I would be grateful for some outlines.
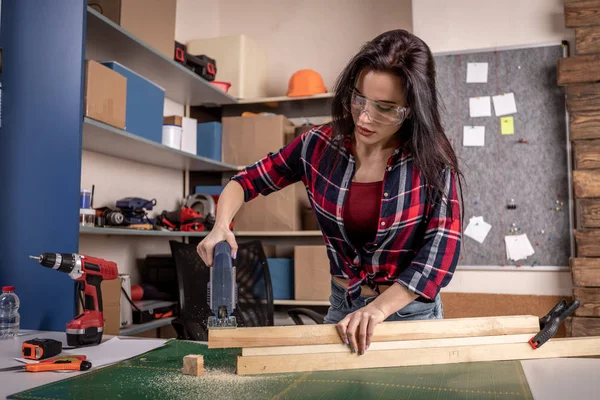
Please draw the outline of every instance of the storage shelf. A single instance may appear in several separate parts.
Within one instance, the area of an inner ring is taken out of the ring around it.
[[[330,306],[330,302],[325,300],[325,301],[295,300],[274,300],[274,305],[300,306]]]
[[[85,117],[83,131],[83,149],[121,158],[161,167],[194,171],[238,171],[239,167],[188,153],[168,147],[95,120]]]
[[[273,97],[265,98],[243,99],[239,99],[236,104],[255,104],[274,103],[288,101],[294,101],[309,100],[322,99],[333,98],[336,93],[330,92],[332,93],[326,93],[309,96],[291,97],[287,96]]]
[[[189,232],[148,230],[108,227],[80,227],[80,234],[101,235],[131,236],[145,236],[168,237],[192,237],[190,236],[202,237],[206,236],[209,232]]]
[[[108,227],[80,227],[80,234],[103,235],[143,236],[174,237],[205,237],[209,232],[190,232],[147,230]],[[236,237],[265,237],[269,236],[280,237],[294,237],[317,236],[321,236],[321,231],[295,231],[269,232],[253,231],[237,232],[233,231]]]
[[[166,97],[179,103],[193,106],[198,105],[213,105],[236,104],[236,99],[170,58],[159,52],[128,32],[120,26],[91,8],[87,7],[86,59],[99,61],[116,61],[140,74],[164,89]]]
[[[155,320],[142,324],[133,324],[125,328],[120,329],[119,336],[128,336],[155,329],[166,326],[171,325],[171,323],[176,317],[168,317],[164,318]]]

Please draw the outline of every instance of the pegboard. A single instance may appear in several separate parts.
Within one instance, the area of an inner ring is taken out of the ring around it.
[[[545,266],[567,266],[570,253],[569,192],[566,119],[564,90],[556,85],[557,63],[563,55],[563,45],[556,45],[474,53],[436,55],[437,85],[443,108],[443,124],[456,152],[465,177],[464,198],[465,230],[471,217],[482,216],[492,227],[482,245],[465,235],[459,265],[468,266],[538,265]],[[512,115],[514,119],[514,135],[501,135],[500,118],[495,115],[493,103],[491,116],[471,118],[469,112],[469,98],[496,95],[513,92],[515,96],[517,113]],[[527,234],[535,253],[532,257],[516,262],[507,260],[504,237],[511,234],[512,223],[518,230],[516,234]],[[485,126],[485,145],[481,147],[463,147],[463,126]],[[467,63],[488,63],[487,83],[466,83]],[[513,198],[517,209],[508,209],[507,204]],[[522,138],[528,143],[519,143]]]

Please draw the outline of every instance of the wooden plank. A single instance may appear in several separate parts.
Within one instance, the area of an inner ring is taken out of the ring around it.
[[[569,114],[570,125],[569,126],[569,137],[571,141],[589,139],[596,139],[600,138],[600,109],[595,111],[589,111],[573,113]]]
[[[573,144],[574,162],[574,166],[576,170],[585,169],[600,169],[600,140],[576,140]]]
[[[573,287],[573,297],[578,300],[580,304],[579,308],[575,310],[575,316],[584,317],[600,317],[600,288],[595,288]]]
[[[592,83],[600,81],[600,55],[585,55],[583,56],[578,56],[562,58],[558,60],[558,85],[562,86],[570,84],[583,83]]]
[[[600,335],[600,318],[580,317],[573,317],[571,321],[571,332],[573,337],[590,337],[588,336],[596,337]]]
[[[573,28],[589,26],[596,26],[600,25],[600,0],[584,0],[582,1],[565,1],[564,7],[565,21],[565,26],[568,28]]]
[[[587,338],[562,338],[552,339],[534,351],[528,343],[511,343],[487,345],[441,347],[375,351],[370,350],[360,357],[355,353],[331,353],[263,356],[239,356],[237,362],[237,374],[241,375],[317,371],[374,368],[442,364],[469,362],[534,359],[565,357],[576,357],[600,355],[600,337],[591,337]]]
[[[577,253],[578,257],[600,257],[600,230],[577,230],[575,233],[575,238],[577,246]]]
[[[585,27],[576,29],[576,55],[582,55],[600,53],[600,27]]]
[[[575,196],[579,198],[593,198],[600,197],[600,168],[595,170],[579,170],[573,171],[573,177]]]
[[[475,345],[497,344],[504,343],[526,343],[532,338],[532,334],[522,334],[518,335],[483,336],[475,337],[453,338],[416,340],[410,340],[387,342],[377,342],[371,344],[369,351],[393,350],[413,348],[448,347],[456,346]],[[246,348],[242,348],[242,356],[278,355],[291,354],[339,353],[350,352],[349,346],[342,344],[327,344],[325,345],[289,346]]]
[[[572,113],[591,111],[596,111],[600,110],[600,84],[579,84],[575,85],[569,85],[566,89],[566,100],[568,111]]]
[[[372,342],[462,337],[525,334],[535,333],[539,331],[539,316],[517,316],[464,318],[394,322],[385,322],[376,326],[373,337]],[[329,324],[316,325],[260,327],[229,329],[211,329],[209,333],[208,348],[237,348],[328,344],[339,344],[341,341],[335,325]]]
[[[573,282],[573,285],[581,287],[600,287],[600,259],[590,258],[570,258],[570,264]]]

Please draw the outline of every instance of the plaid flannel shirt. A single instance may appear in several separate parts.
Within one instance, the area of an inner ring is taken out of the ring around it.
[[[324,151],[335,146],[331,139],[332,129],[330,125],[323,125],[312,129],[277,151],[268,155],[231,178],[242,186],[246,203],[261,194],[266,195],[300,181],[304,183],[319,225],[325,240],[332,276],[349,279],[347,298],[351,301],[360,296],[361,285],[366,284],[377,291],[377,284],[392,284],[396,281],[419,296],[421,301],[432,301],[442,287],[446,286],[452,278],[459,257],[462,232],[459,203],[457,197],[455,172],[448,168],[441,171],[445,185],[442,201],[436,201],[434,205],[427,202],[427,187],[422,174],[414,165],[412,157],[397,149],[388,161],[383,182],[382,198],[376,238],[361,249],[355,248],[348,238],[344,226],[344,206],[355,169],[355,159],[352,154],[349,140],[336,150],[340,154],[336,167],[329,173],[332,160],[322,157]]]

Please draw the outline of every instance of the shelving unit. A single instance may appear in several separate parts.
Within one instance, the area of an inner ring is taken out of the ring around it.
[[[106,124],[86,117],[84,121],[82,145],[84,149],[111,156],[161,167],[193,171],[202,171],[225,172],[240,170],[240,167],[224,163],[171,148]]]
[[[205,237],[209,232],[188,232],[148,230],[143,230],[123,228],[97,227],[80,227],[80,234],[97,235],[111,235],[134,236],[176,237]],[[322,235],[320,231],[252,231],[233,232],[238,237],[319,237]]]
[[[235,104],[237,100],[183,66],[154,49],[93,9],[88,6],[87,10],[86,41],[86,58],[105,61],[116,61],[142,75],[165,89],[166,97],[179,103],[192,106],[199,105],[212,105]]]
[[[300,300],[274,300],[274,305],[289,306],[329,306],[330,302],[326,300],[324,301],[320,301]]]
[[[129,336],[144,332],[149,330],[156,329],[170,325],[175,318],[176,317],[168,317],[141,324],[134,324],[129,326],[125,328],[120,329],[119,336]]]

